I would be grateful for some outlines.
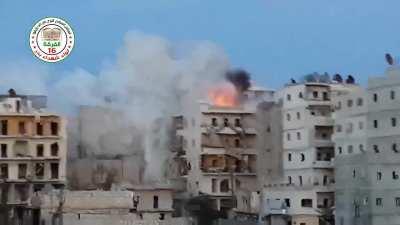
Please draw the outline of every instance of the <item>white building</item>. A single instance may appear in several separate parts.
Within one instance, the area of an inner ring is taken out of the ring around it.
[[[369,80],[367,90],[358,90],[338,98],[338,102],[342,102],[342,107],[336,111],[337,128],[345,123],[352,124],[353,132],[348,134],[344,126],[342,132],[337,132],[335,136],[336,146],[336,157],[335,161],[337,182],[336,199],[337,203],[336,210],[336,222],[340,225],[357,225],[400,224],[400,186],[399,175],[400,171],[399,144],[400,127],[398,123],[399,119],[400,105],[398,93],[400,93],[400,70],[398,66],[389,66],[384,76],[371,78]],[[350,101],[353,101],[353,107],[349,107]]]
[[[280,137],[282,141],[282,147],[276,142],[267,144],[267,149],[270,153],[266,155],[266,161],[272,163],[266,172],[270,176],[263,180],[263,199],[262,214],[273,224],[318,225],[322,220],[331,220],[334,203],[334,171],[333,167],[334,149],[334,144],[332,140],[334,121],[332,117],[333,104],[331,100],[332,96],[342,92],[344,88],[342,84],[331,82],[329,78],[325,81],[326,76],[319,75],[307,81],[287,85],[281,90],[277,92],[276,100],[281,104],[281,126],[275,118],[280,118],[276,115],[271,117],[269,126],[276,130],[271,130],[271,134],[281,133]],[[281,158],[281,163],[275,163]],[[275,151],[281,153],[281,155],[274,153]]]
[[[367,147],[367,93],[362,87],[354,86],[345,93],[335,96],[333,100],[335,107],[335,133],[333,137],[335,144],[335,179],[336,183],[335,188],[335,217],[336,224],[346,224],[351,225],[364,224],[368,224],[370,218],[366,215],[369,210],[368,201],[368,186],[366,157]]]

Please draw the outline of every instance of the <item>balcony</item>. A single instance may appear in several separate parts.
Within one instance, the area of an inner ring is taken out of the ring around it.
[[[313,124],[317,125],[326,126],[333,126],[334,124],[334,119],[330,117],[326,116],[311,116],[310,119],[311,120]]]
[[[333,161],[327,161],[320,160],[316,161],[313,161],[313,168],[333,168],[334,166],[334,165]]]

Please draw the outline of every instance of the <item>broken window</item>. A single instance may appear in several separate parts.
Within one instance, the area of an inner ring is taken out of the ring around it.
[[[397,125],[397,119],[395,118],[391,118],[391,123],[392,127],[396,127]]]
[[[240,189],[241,185],[241,184],[240,180],[236,179],[235,181],[235,185],[236,189]]]
[[[4,135],[8,135],[8,121],[6,120],[2,120],[1,123],[1,134]]]
[[[43,135],[43,125],[40,123],[36,123],[36,134],[39,135]]]
[[[58,135],[58,131],[59,127],[58,129],[58,123],[56,122],[51,122],[51,135]]]
[[[328,99],[329,101],[329,97],[327,92],[323,92],[323,100],[327,101]]]
[[[211,162],[211,166],[214,167],[218,167],[218,160],[217,159],[213,159]]]
[[[395,143],[393,144],[392,145],[392,150],[396,153],[398,153],[399,152],[397,146],[397,144]]]
[[[235,139],[235,147],[237,148],[241,147],[240,140],[239,139]]]
[[[36,156],[39,157],[43,157],[44,155],[44,145],[42,144],[37,144],[36,147]]]
[[[285,200],[284,198],[286,207],[289,207],[290,209],[291,204],[290,203],[290,199],[286,198]]]
[[[395,203],[396,207],[400,207],[400,197],[396,197],[395,199]]]
[[[2,179],[8,179],[8,164],[0,164],[0,174]]]
[[[43,184],[34,184],[33,186],[33,190],[34,192],[38,192],[42,190],[43,189],[45,185]]]
[[[165,213],[160,213],[160,217],[159,218],[160,220],[164,220],[165,218]]]
[[[217,118],[212,118],[212,126],[215,126],[213,127],[218,126]]]
[[[59,175],[59,164],[57,163],[52,163],[50,164],[51,170],[51,179],[58,179]]]
[[[153,196],[153,207],[154,209],[158,209],[159,205],[158,199],[159,201],[159,199],[157,195]]]
[[[328,177],[327,176],[323,176],[323,185],[327,185],[328,183]]]
[[[55,156],[54,157],[58,156],[59,148],[59,146],[57,142],[52,144],[51,145],[51,156]]]
[[[395,180],[399,179],[399,175],[395,172],[397,171],[393,171],[392,174],[392,178]]]
[[[302,199],[301,202],[301,206],[304,207],[310,207],[311,209],[312,205],[312,199]]]
[[[25,179],[27,175],[27,164],[18,164],[18,179]]]
[[[376,206],[382,206],[382,198],[376,198]]]
[[[14,145],[14,153],[16,157],[24,157],[28,156],[28,142],[24,140],[17,140]]]
[[[6,158],[7,156],[7,144],[1,144],[1,156],[2,158]]]
[[[230,180],[226,179],[222,181],[221,180],[220,187],[220,192],[228,192],[229,190],[229,181]]]
[[[15,187],[15,189],[17,196],[16,195],[18,201],[24,202],[28,200],[29,196],[29,186],[26,184],[16,184]]]
[[[22,135],[26,134],[26,130],[25,123],[24,121],[20,121],[18,124],[18,128],[19,134],[23,134]]]
[[[21,107],[21,103],[18,99],[16,102],[16,110],[19,114]]]
[[[379,153],[379,149],[378,145],[373,145],[373,149],[375,153]]]
[[[241,127],[241,123],[240,119],[236,118],[235,121],[235,126],[237,127]]]
[[[382,172],[377,172],[377,180],[381,180],[382,178]]]
[[[224,118],[224,126],[227,127],[229,126],[229,122],[227,118]]]
[[[378,120],[374,120],[373,123],[374,128],[378,128]]]
[[[35,166],[35,175],[37,179],[43,179],[44,175],[44,163],[36,163]]]

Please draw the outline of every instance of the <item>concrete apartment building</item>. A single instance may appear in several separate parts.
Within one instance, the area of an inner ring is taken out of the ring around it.
[[[256,101],[251,101],[257,99],[272,99],[273,92],[254,88],[244,93],[247,104],[245,103],[229,106],[219,106],[210,102],[196,102],[190,98],[182,104],[184,106],[182,115],[175,117],[176,124],[178,124],[176,134],[179,149],[178,153],[182,167],[179,170],[182,176],[186,181],[186,187],[189,199],[198,196],[207,196],[211,199],[210,206],[220,212],[227,217],[229,217],[238,204],[236,204],[239,200],[248,205],[240,204],[240,208],[251,209],[250,201],[246,201],[251,197],[251,192],[255,192],[258,188],[256,175],[257,165],[257,157],[256,140],[257,136],[256,125]],[[243,198],[243,191],[250,193]],[[240,199],[235,195],[241,191]]]
[[[263,204],[261,211],[268,224],[318,225],[322,221],[330,220],[329,215],[332,215],[334,203],[334,171],[333,167],[334,149],[334,144],[332,140],[334,121],[332,117],[333,105],[331,97],[343,91],[343,84],[332,81],[324,75],[314,75],[297,84],[295,80],[276,93],[276,99],[281,108],[280,112],[275,108],[275,112],[267,109],[266,114],[271,118],[265,122],[271,131],[271,135],[282,140],[281,145],[277,141],[266,144],[267,158],[264,159],[270,168],[266,170],[267,178],[262,181],[263,185]],[[276,116],[278,112],[282,116]],[[274,118],[282,118],[280,121]],[[281,157],[281,163],[277,163]]]
[[[335,163],[337,184],[336,193],[336,222],[340,225],[354,225],[361,224],[365,225],[392,224],[400,224],[400,186],[399,175],[400,171],[399,142],[400,129],[398,124],[400,107],[398,94],[400,90],[400,70],[398,66],[391,65],[386,71],[385,76],[370,78],[367,90],[358,90],[337,99],[342,103],[342,109],[336,111],[337,128],[346,120],[349,125],[351,121],[355,132],[350,135],[338,132],[335,136],[336,146],[336,156]],[[354,102],[353,108],[348,107],[350,100]],[[361,121],[364,124],[360,130]]]
[[[368,151],[367,134],[367,115],[368,107],[366,90],[358,86],[355,86],[346,92],[336,96],[333,99],[335,107],[335,111],[334,115],[335,121],[335,132],[333,138],[335,145],[335,195],[335,218],[336,224],[348,225],[369,224],[369,217],[365,216],[357,218],[353,215],[366,215],[369,207],[367,203],[369,196],[368,190],[369,182],[367,178],[367,158],[366,152]]]
[[[0,154],[1,194],[1,198],[2,213],[10,215],[17,220],[23,217],[25,206],[29,205],[29,200],[33,193],[43,189],[46,185],[56,189],[61,188],[65,185],[66,179],[66,141],[65,120],[57,114],[46,112],[46,96],[35,96],[17,95],[14,90],[10,89],[9,94],[0,96],[0,142],[1,150]],[[8,216],[4,216],[2,221],[5,221]]]

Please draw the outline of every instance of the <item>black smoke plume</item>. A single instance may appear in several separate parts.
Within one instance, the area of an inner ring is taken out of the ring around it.
[[[226,79],[232,83],[235,87],[239,93],[242,93],[250,88],[251,85],[250,80],[250,74],[246,71],[242,69],[238,69],[234,70],[231,70],[226,73]]]

